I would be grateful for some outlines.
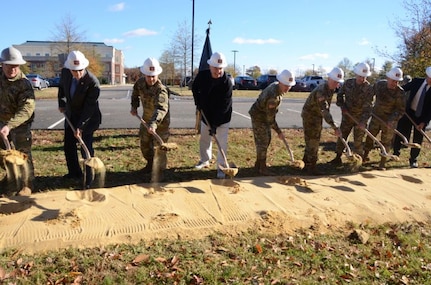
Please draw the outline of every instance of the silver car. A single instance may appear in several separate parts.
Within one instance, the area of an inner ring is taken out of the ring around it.
[[[47,81],[42,77],[38,74],[28,74],[26,76],[31,83],[33,87],[33,88],[38,89],[40,90],[44,88],[48,88]]]

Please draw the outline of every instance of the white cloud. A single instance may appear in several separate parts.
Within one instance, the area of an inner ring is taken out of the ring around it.
[[[125,3],[123,2],[121,2],[114,5],[111,5],[109,8],[109,10],[115,12],[124,10],[125,6]]]
[[[362,38],[361,41],[358,42],[358,44],[362,46],[369,45],[370,43],[366,38]]]
[[[127,37],[134,37],[147,36],[156,35],[157,33],[157,32],[145,29],[146,28],[140,28],[131,31],[125,32],[123,35]]]
[[[108,44],[112,44],[123,43],[124,41],[124,39],[113,38],[111,39],[104,39],[104,42]]]
[[[278,44],[282,42],[280,41],[275,39],[269,38],[271,39],[247,39],[239,37],[238,37],[233,40],[233,43],[242,44]]]
[[[328,54],[322,53],[315,53],[313,54],[305,55],[300,57],[299,59],[304,60],[314,60],[320,58],[326,59],[330,56]]]

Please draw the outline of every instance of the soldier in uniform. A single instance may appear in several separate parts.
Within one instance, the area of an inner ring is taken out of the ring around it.
[[[288,92],[292,86],[296,85],[295,77],[293,73],[287,70],[283,70],[277,77],[278,82],[274,82],[264,89],[258,97],[254,104],[250,108],[249,113],[251,117],[253,133],[254,133],[254,139],[256,147],[256,157],[255,168],[258,173],[262,175],[274,175],[267,167],[266,163],[267,155],[267,150],[271,140],[271,128],[275,131],[281,140],[284,136],[276,121],[276,116],[284,94]]]
[[[147,163],[143,170],[144,173],[152,173],[152,182],[160,182],[163,178],[163,172],[167,166],[167,156],[166,151],[162,150],[158,151],[153,151],[157,143],[153,135],[156,132],[164,142],[167,142],[169,135],[170,116],[169,107],[169,94],[168,90],[157,77],[162,73],[162,68],[156,58],[147,58],[140,70],[144,76],[134,83],[131,101],[131,115],[135,116],[138,114],[137,110],[142,102],[143,112],[142,118],[148,124],[148,129],[141,124],[139,132],[141,152]]]
[[[23,184],[27,192],[33,190],[34,169],[31,151],[32,141],[31,125],[34,119],[35,101],[35,97],[33,88],[31,84],[27,79],[19,67],[25,63],[19,50],[13,47],[7,47],[1,53],[2,71],[0,77],[0,132],[10,141],[17,150],[27,155],[28,169],[28,177],[24,178]],[[5,149],[4,141],[0,139],[0,148]]]
[[[371,75],[370,68],[367,63],[359,63],[354,67],[355,78],[351,78],[346,80],[337,93],[337,99],[336,104],[342,109],[342,120],[340,126],[341,136],[346,140],[353,127],[354,147],[354,151],[361,156],[363,156],[363,142],[365,133],[364,129],[366,126],[372,111],[373,92],[372,87],[367,80],[367,76]],[[341,156],[345,147],[340,138],[338,138],[336,146],[336,157],[329,162],[332,164],[338,166],[342,164]],[[359,122],[359,126],[356,126],[354,121],[348,116],[344,114],[347,112]]]
[[[374,114],[385,122],[384,124],[379,120],[371,116],[371,118],[368,129],[371,134],[375,137],[381,130],[381,142],[387,152],[391,146],[394,135],[394,130],[396,127],[398,121],[403,114],[405,109],[405,98],[403,89],[398,85],[403,79],[403,73],[401,69],[396,66],[386,73],[387,79],[375,83],[374,88],[375,104],[374,102],[373,113]],[[374,144],[374,140],[367,136],[364,147],[364,161],[368,161],[368,155]],[[379,169],[385,170],[386,157],[381,157]]]
[[[322,128],[323,118],[334,130],[336,136],[340,136],[341,132],[335,123],[330,112],[330,106],[334,92],[340,83],[344,82],[344,71],[336,66],[328,75],[328,81],[323,84],[318,85],[309,95],[304,104],[301,115],[302,116],[304,132],[305,148],[303,160],[305,164],[304,170],[311,175],[318,175],[320,174],[316,167],[318,156],[318,151]]]

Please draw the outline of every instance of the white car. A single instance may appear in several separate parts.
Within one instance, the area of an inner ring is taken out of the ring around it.
[[[38,89],[40,90],[44,88],[48,88],[47,81],[42,77],[38,74],[28,74],[26,76],[31,83],[33,87],[33,88]]]

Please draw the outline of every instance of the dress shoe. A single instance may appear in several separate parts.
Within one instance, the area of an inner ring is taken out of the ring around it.
[[[418,163],[416,162],[411,162],[410,165],[411,168],[418,168]]]

